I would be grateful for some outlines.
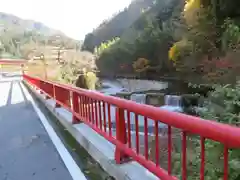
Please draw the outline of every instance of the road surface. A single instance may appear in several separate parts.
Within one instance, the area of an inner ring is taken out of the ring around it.
[[[25,92],[24,94],[23,86],[20,81],[20,77],[5,77],[0,79],[0,94],[1,92],[0,100],[0,180],[74,180],[64,163],[40,120],[31,103],[27,98]]]

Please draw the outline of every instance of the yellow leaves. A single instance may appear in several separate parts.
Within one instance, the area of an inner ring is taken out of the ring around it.
[[[175,62],[177,59],[177,47],[178,49],[177,44],[176,42],[170,49],[168,53],[169,59]]]
[[[184,17],[187,23],[187,24],[191,24],[194,23],[196,17],[195,16],[195,12],[197,12],[201,7],[201,0],[186,0],[185,6],[184,9]]]
[[[88,89],[93,90],[95,90],[97,81],[98,81],[98,79],[95,73],[91,72],[86,72],[85,77],[86,82]]]
[[[185,1],[184,12],[192,10],[196,9],[195,10],[200,8],[201,6],[201,0],[187,0]]]
[[[95,73],[94,73],[90,71],[91,72],[86,72],[86,76],[89,78],[93,79],[94,77],[94,79],[97,78]]]
[[[95,54],[99,55],[103,52],[108,49],[113,45],[121,39],[117,37],[115,38],[113,38],[113,39],[106,42],[102,42],[99,47],[95,47],[94,52]]]
[[[180,50],[182,45],[183,47],[184,43],[182,39],[181,41],[174,43],[174,44],[170,49],[168,55],[169,55],[169,59],[173,61],[174,62],[175,62],[179,59],[180,55]]]
[[[141,73],[139,72],[144,72],[145,71],[150,67],[149,62],[150,61],[144,58],[139,58],[138,60],[133,63],[133,67],[135,71]]]
[[[168,54],[170,61],[171,59],[174,63],[175,62],[179,59],[181,55],[188,53],[191,48],[191,46],[192,44],[185,39],[182,40],[175,43],[174,44],[169,50]]]

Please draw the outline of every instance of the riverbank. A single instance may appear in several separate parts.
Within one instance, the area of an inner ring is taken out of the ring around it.
[[[104,91],[109,87],[114,87],[116,92],[126,91],[127,92],[158,92],[170,95],[194,94],[199,94],[202,96],[206,97],[209,91],[211,91],[214,89],[213,85],[209,84],[196,84],[188,82],[181,80],[166,80],[168,79],[162,80],[147,80],[141,79],[115,78],[117,79],[109,78],[100,78],[100,81],[103,83]]]
[[[105,75],[97,73],[96,75],[101,79],[135,79],[146,80],[163,81],[177,81],[182,80],[182,79],[176,76],[172,76],[160,75],[162,76],[154,75],[144,76],[140,76],[133,74],[129,75],[131,74],[125,75]]]

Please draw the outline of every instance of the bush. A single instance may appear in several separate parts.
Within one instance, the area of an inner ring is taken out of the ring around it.
[[[239,118],[240,108],[240,86],[231,87],[229,84],[225,86],[217,86],[215,90],[210,94],[208,99],[205,104],[205,111],[200,112],[201,118],[210,119],[222,123],[230,124],[235,126],[239,126],[240,122],[240,116]],[[208,149],[207,152],[213,154],[208,158],[212,161],[207,163],[206,169],[208,169],[208,173],[211,175],[212,179],[220,179],[223,173],[220,173],[218,168],[221,167],[218,164],[219,159],[222,159],[223,155],[223,145],[209,141],[206,143]],[[240,151],[236,149],[229,149],[229,179],[236,180],[240,178]],[[219,107],[213,105],[216,103],[216,99],[222,110],[219,113]],[[209,163],[215,164],[218,166],[214,167]],[[207,167],[211,167],[212,166],[212,170]]]
[[[84,72],[78,76],[78,80],[77,78],[75,85],[76,83],[76,86],[84,89],[94,90],[96,89],[96,85],[98,81],[98,78],[97,78],[95,73],[91,72],[84,73]],[[98,86],[100,86],[99,83]]]
[[[186,94],[182,95],[182,105],[183,107],[198,106],[199,102],[200,96],[199,94]]]
[[[87,87],[87,89],[94,90],[96,89],[96,84],[98,80],[98,78],[97,78],[95,73],[91,72],[87,72],[85,75],[85,79]]]
[[[216,86],[214,91],[210,92],[207,100],[205,103],[205,108],[200,112],[200,116],[205,119],[208,119],[222,123],[230,124],[234,126],[239,126],[240,122],[240,116],[239,118],[240,108],[240,85],[235,87],[227,86]],[[224,170],[223,165],[224,165],[223,158],[224,146],[221,144],[210,140],[206,140],[205,143],[205,180],[217,180],[222,179]],[[199,136],[193,134],[187,133],[187,180],[200,180],[201,156],[201,151],[200,140]],[[182,135],[181,132],[175,131],[173,127],[173,131],[172,168],[172,173],[180,179],[182,179],[181,176],[182,167],[181,165],[182,161],[181,140]],[[239,149],[229,149],[229,162],[228,160],[229,168],[229,173],[228,180],[240,180],[240,153]],[[166,136],[161,135],[159,138],[161,150],[159,159],[161,167],[167,169],[167,142],[165,145],[164,142],[168,140]],[[155,139],[150,140],[150,158],[155,160],[155,151],[154,151],[156,144]],[[213,106],[213,105],[217,99],[219,104],[222,106],[222,111],[221,109],[220,114],[217,106]],[[167,139],[164,141],[164,137]]]

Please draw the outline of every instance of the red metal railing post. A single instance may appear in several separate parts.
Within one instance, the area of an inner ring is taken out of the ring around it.
[[[57,96],[58,90],[57,92],[57,88],[54,84],[53,86],[53,91],[55,102],[55,108],[58,108],[62,106],[56,101],[58,100]]]
[[[39,87],[38,87],[40,91],[40,94],[44,94],[42,86],[44,86],[42,84],[44,83],[41,81],[39,81]]]
[[[42,86],[42,87],[45,92],[45,93],[48,92],[48,85],[47,87],[48,84],[47,83],[43,81]],[[45,98],[46,100],[51,98],[50,97],[50,96],[46,94],[45,94]]]
[[[21,64],[21,68],[22,76],[24,75],[24,64]]]
[[[74,124],[78,123],[80,120],[76,117],[77,116],[73,114],[75,113],[79,114],[79,107],[80,109],[79,105],[79,101],[78,94],[75,92],[73,92],[72,95],[72,109],[74,113],[73,112],[72,123]]]
[[[127,144],[127,136],[125,120],[124,115],[124,109],[118,108],[116,108],[116,136],[117,140],[123,144]],[[115,155],[115,160],[117,164],[120,164],[125,162],[129,160],[129,156],[127,155],[116,146]]]

